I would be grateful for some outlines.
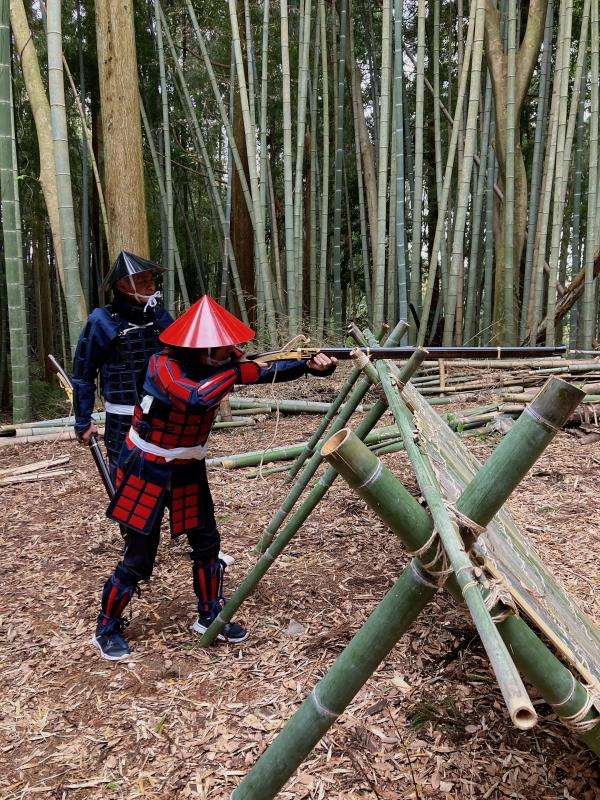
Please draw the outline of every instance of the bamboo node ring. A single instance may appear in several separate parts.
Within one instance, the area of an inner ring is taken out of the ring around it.
[[[527,413],[543,426],[555,433],[559,433],[561,429],[554,425],[540,414],[530,405],[529,405],[524,409],[524,413]]]

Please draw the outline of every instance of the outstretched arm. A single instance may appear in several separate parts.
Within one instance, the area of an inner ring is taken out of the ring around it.
[[[221,369],[208,377],[199,381],[193,380],[186,375],[178,362],[164,354],[159,354],[152,357],[149,364],[146,381],[150,381],[153,386],[166,396],[197,408],[211,408],[218,404],[225,395],[230,392],[234,384],[239,383],[246,384],[258,382],[260,375],[260,367],[253,362],[232,362],[232,366]]]

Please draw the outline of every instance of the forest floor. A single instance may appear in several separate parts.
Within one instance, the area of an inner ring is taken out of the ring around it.
[[[104,515],[106,499],[89,454],[69,441],[0,449],[1,468],[69,453],[72,473],[64,479],[0,487],[0,695],[0,799],[11,800],[38,797],[101,800],[124,798],[205,798],[225,800],[391,585],[409,559],[392,535],[340,479],[237,616],[252,632],[244,644],[200,649],[190,631],[195,605],[186,546],[163,537],[153,578],[134,601],[128,635],[135,655],[129,662],[111,665],[90,646],[102,584],[119,558],[121,537]],[[529,733],[518,732],[510,723],[481,646],[464,614],[442,593],[401,641],[286,787],[281,798],[463,799],[592,800],[600,797],[597,761],[568,735],[550,708],[538,699],[539,725]],[[583,445],[561,432],[512,497],[509,506],[550,567],[587,613],[600,621],[600,510],[598,503],[600,444]],[[282,474],[249,480],[243,470],[210,469],[210,477],[224,549],[238,559],[227,573],[226,589],[234,588],[255,560],[249,551],[286,492]],[[262,418],[256,427],[213,433],[211,456],[306,440],[320,418],[303,415]],[[310,380],[274,387],[278,396],[330,399],[344,376],[341,369],[334,380]],[[416,485],[402,452],[383,458],[416,495]],[[468,446],[483,460],[498,439],[468,438]]]

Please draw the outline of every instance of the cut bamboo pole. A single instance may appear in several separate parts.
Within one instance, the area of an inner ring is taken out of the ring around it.
[[[329,466],[319,481],[314,485],[305,499],[292,515],[277,537],[261,556],[253,569],[244,579],[200,640],[201,646],[207,646],[211,644],[247,598],[255,589],[259,582],[296,534],[299,529],[326,494],[338,475],[336,468]],[[367,442],[369,433],[387,409],[387,402],[380,399],[357,427],[356,434],[358,438]],[[423,348],[415,352],[398,374],[398,380],[407,383],[419,367],[427,353]]]
[[[434,595],[437,588],[428,578],[417,559],[413,559],[384,599],[370,616],[329,671],[284,727],[231,796],[232,800],[266,800],[274,797],[346,707]],[[499,625],[510,644],[526,642],[518,657],[519,665],[550,702],[556,704],[562,701],[561,712],[567,715],[579,710],[588,701],[588,693],[537,638],[520,618],[511,617]],[[369,453],[378,465],[352,481],[355,489],[362,483],[361,494],[366,498],[376,494],[390,514],[389,521],[374,500],[372,504],[399,536],[406,539],[411,550],[422,548],[431,535],[432,523],[426,511],[382,465],[376,457]],[[504,502],[555,433],[543,424],[537,416],[530,415],[515,435],[519,422],[503,441],[510,439],[517,463],[514,470],[509,462],[497,461],[499,483],[503,485]],[[542,401],[538,410],[555,427],[561,424],[578,402],[579,396],[549,382],[550,405]],[[489,504],[486,491],[488,475],[480,476],[485,466],[471,483],[473,503],[460,511],[483,526],[495,513],[496,496]],[[599,742],[598,725],[583,736],[584,740]],[[335,461],[346,476],[350,473],[346,457]],[[351,432],[337,432],[336,443],[352,438]],[[325,450],[328,459],[334,454],[334,442]],[[527,432],[534,433],[535,445],[522,435]],[[521,636],[512,634],[516,624]],[[593,719],[596,712],[590,711],[587,716]],[[383,492],[381,483],[388,483]],[[392,489],[389,482],[390,477],[394,482]]]
[[[392,384],[389,364],[380,361],[375,368],[370,362],[365,367],[365,372],[375,384],[378,375],[390,408],[403,439],[406,451],[424,498],[428,506],[463,597],[468,607],[495,674],[513,724],[523,730],[531,728],[537,722],[537,716],[518,673],[485,605],[475,574],[472,562],[466,551],[457,526],[446,506],[432,466],[425,452],[419,448],[415,440],[416,432],[410,411]]]

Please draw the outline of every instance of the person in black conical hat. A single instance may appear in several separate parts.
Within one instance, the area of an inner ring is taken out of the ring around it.
[[[173,321],[170,315],[159,303],[161,292],[157,291],[156,280],[167,269],[127,251],[121,251],[104,282],[104,288],[112,291],[111,304],[92,311],[80,336],[75,353],[72,377],[76,435],[80,441],[87,444],[91,435],[98,432],[92,417],[98,376],[106,411],[105,440],[113,481],[117,458],[130,425],[136,398],[136,384],[139,372],[144,370],[151,355],[160,349],[159,335]]]

